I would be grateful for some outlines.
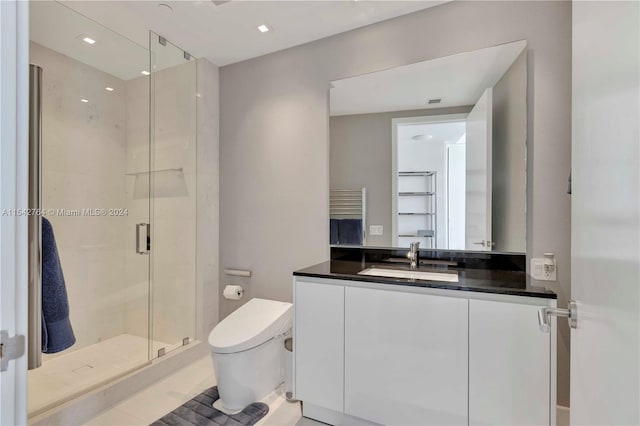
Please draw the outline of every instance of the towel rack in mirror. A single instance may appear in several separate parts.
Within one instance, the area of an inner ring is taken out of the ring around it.
[[[367,192],[365,187],[357,189],[330,189],[330,219],[360,219],[362,224],[362,245],[366,246],[366,194]]]

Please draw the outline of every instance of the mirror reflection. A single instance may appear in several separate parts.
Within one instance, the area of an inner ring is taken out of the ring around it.
[[[330,244],[335,245],[354,245],[386,247],[409,247],[410,242],[420,242],[420,248],[484,251],[525,252],[526,192],[527,87],[526,40],[510,43],[331,82],[330,99]]]

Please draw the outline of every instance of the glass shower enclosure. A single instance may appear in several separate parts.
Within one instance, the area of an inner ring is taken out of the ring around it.
[[[153,246],[151,272],[151,327],[155,345],[152,356],[161,356],[165,352],[187,344],[195,336],[196,320],[195,306],[196,238],[196,157],[197,153],[196,62],[192,56],[163,37],[150,32],[150,49],[152,66],[151,83],[151,118],[152,140],[150,186],[153,192],[151,205],[153,221],[152,234]]]
[[[57,333],[48,328],[46,312],[54,312],[65,295],[50,296],[51,275],[42,270],[42,310],[50,341],[46,348],[31,338],[29,348],[42,352],[40,367],[34,361],[29,372],[28,412],[32,417],[149,364],[154,359],[195,340],[196,157],[196,59],[157,34],[151,34],[149,46],[140,45],[54,1],[30,2],[30,61],[42,77],[33,81],[40,91],[40,192],[42,219],[51,224],[64,281],[70,321],[76,343],[56,346]],[[53,256],[53,252],[42,252],[42,259]]]

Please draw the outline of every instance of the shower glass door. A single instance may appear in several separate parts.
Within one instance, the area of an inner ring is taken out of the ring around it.
[[[196,298],[196,158],[197,152],[196,115],[196,60],[189,54],[160,35],[150,32],[152,99],[152,171],[151,175],[153,228],[152,233],[152,330],[151,357],[159,357],[194,340],[196,326],[195,302]]]
[[[48,353],[43,354],[43,365],[29,372],[29,416],[36,415],[149,363],[150,329],[150,282],[151,260],[149,239],[151,216],[150,59],[149,50],[90,20],[59,3],[30,1],[31,62],[42,68],[41,103],[42,127],[42,206],[45,217],[51,224],[64,277],[70,322],[75,336],[75,344],[56,347],[57,342],[69,341],[69,337],[49,332]],[[64,293],[58,290],[55,294],[43,292],[43,312],[54,311],[64,304]],[[43,287],[53,280],[44,269]],[[43,258],[56,255],[43,252]]]

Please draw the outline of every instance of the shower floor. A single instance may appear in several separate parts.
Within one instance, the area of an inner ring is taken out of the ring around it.
[[[28,415],[35,415],[45,411],[86,391],[118,376],[122,375],[143,365],[148,361],[148,339],[128,334],[122,334],[75,351],[49,359],[44,354],[42,367],[28,372]],[[153,357],[155,358],[158,349],[164,347],[167,352],[181,345],[181,343],[173,345],[153,340]]]

